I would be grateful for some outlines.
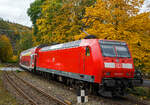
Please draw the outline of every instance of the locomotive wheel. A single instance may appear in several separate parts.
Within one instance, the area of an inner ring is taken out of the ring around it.
[[[112,97],[112,91],[108,91],[107,92],[106,87],[102,86],[99,86],[98,94],[95,95],[99,95],[103,97]]]
[[[111,94],[113,98],[118,97],[118,93],[117,95],[116,92],[112,92]]]

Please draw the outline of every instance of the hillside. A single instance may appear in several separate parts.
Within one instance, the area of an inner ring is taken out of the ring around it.
[[[32,46],[32,35],[31,28],[18,24],[9,22],[8,21],[4,21],[1,17],[0,19],[0,35],[5,35],[9,38],[12,45],[14,54],[16,54],[20,52],[20,51],[28,48]]]

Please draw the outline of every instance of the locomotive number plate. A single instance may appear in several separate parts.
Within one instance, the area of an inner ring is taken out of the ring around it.
[[[116,63],[115,67],[116,65],[116,68],[122,68],[122,64],[120,63]]]
[[[123,75],[123,73],[114,73],[114,75],[119,76]]]

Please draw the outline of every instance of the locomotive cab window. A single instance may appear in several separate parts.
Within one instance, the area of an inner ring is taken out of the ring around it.
[[[116,57],[115,51],[113,45],[101,45],[102,52],[103,56],[112,57]]]
[[[131,57],[128,49],[127,46],[115,46],[117,53],[118,57],[129,57],[130,58]]]
[[[131,57],[127,46],[125,43],[119,42],[112,42],[106,41],[104,42],[100,42],[101,49],[102,53],[103,56],[110,57],[126,57],[130,58]]]
[[[86,50],[86,56],[90,56],[90,49],[87,45]]]

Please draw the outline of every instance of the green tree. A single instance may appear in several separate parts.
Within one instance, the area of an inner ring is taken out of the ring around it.
[[[20,35],[20,40],[17,41],[17,46],[16,44],[17,47],[18,53],[19,55],[21,51],[28,49],[34,46],[31,45],[33,45],[32,38],[32,34],[30,33],[25,33]]]
[[[34,2],[30,4],[30,7],[27,12],[28,16],[30,16],[30,18],[32,22],[34,28],[33,29],[33,34],[36,35],[38,31],[37,28],[36,21],[41,15],[41,6],[44,1],[45,0],[35,0]]]

